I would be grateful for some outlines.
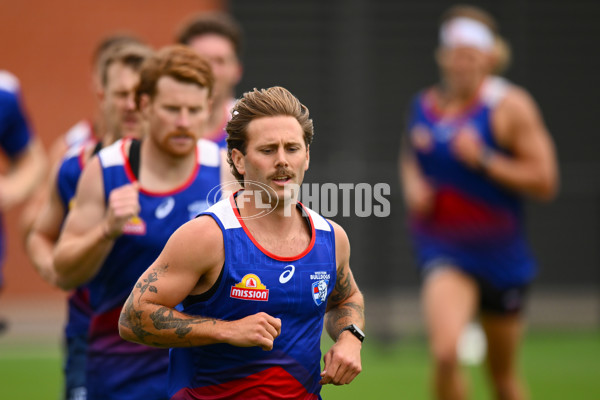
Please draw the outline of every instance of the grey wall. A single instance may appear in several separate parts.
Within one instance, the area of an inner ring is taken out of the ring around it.
[[[311,152],[311,167],[305,181],[320,183],[388,183],[391,187],[391,215],[387,218],[333,217],[348,231],[352,246],[352,268],[362,287],[373,290],[416,285],[418,280],[407,235],[396,165],[404,114],[410,97],[418,90],[435,82],[437,73],[433,58],[439,15],[453,3],[441,1],[350,0],[346,1],[289,0],[231,0],[230,9],[243,25],[246,33],[245,74],[237,95],[256,87],[283,86],[292,91],[310,110],[315,122],[316,136]],[[529,1],[507,0],[477,2],[498,18],[502,34],[512,44],[514,63],[505,76],[529,90],[538,102],[557,145],[562,175],[562,189],[557,200],[547,206],[530,202],[528,218],[531,242],[540,263],[540,285],[597,285],[600,280],[600,254],[600,134],[597,121],[600,110],[598,98],[600,59],[600,1]]]

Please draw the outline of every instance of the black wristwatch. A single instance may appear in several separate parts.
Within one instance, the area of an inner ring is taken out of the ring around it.
[[[351,332],[354,336],[362,342],[363,342],[365,338],[365,334],[363,332],[359,327],[354,324],[350,324],[342,329],[338,335],[338,339],[342,332],[343,332],[347,330]]]

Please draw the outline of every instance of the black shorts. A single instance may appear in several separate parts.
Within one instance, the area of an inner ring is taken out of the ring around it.
[[[520,314],[524,308],[531,283],[529,283],[504,289],[500,289],[492,285],[488,282],[480,278],[471,275],[477,284],[479,289],[479,308],[481,312],[499,315],[503,315]]]
[[[520,314],[524,308],[529,290],[531,286],[531,282],[502,289],[493,285],[489,282],[456,266],[450,266],[442,262],[438,262],[423,270],[423,279],[426,279],[430,274],[439,269],[450,268],[457,270],[469,277],[476,283],[479,293],[479,311],[486,313],[497,315],[507,315]]]

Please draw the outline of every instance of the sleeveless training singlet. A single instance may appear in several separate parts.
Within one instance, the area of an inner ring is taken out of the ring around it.
[[[64,366],[66,399],[75,399],[84,398],[85,388],[85,366],[87,355],[87,338],[92,310],[89,303],[89,292],[86,286],[82,285],[69,293],[67,300],[67,319],[65,327],[66,349],[66,362]],[[59,168],[56,179],[56,187],[66,216],[71,207],[71,202],[75,195],[78,182],[86,162],[86,148],[94,143],[93,137],[89,137],[86,142],[72,147],[68,149]]]
[[[139,277],[155,261],[172,233],[183,224],[211,206],[211,200],[207,198],[209,192],[220,184],[220,153],[217,145],[201,139],[197,146],[197,167],[181,187],[166,193],[149,192],[141,188],[139,192],[140,214],[125,225],[124,234],[118,238],[98,273],[87,285],[90,292],[90,302],[94,312],[90,328],[87,371],[88,399],[119,399],[132,398],[150,400],[167,398],[167,383],[168,349],[150,347],[122,340],[118,332],[118,321],[121,309]],[[112,190],[136,180],[125,150],[130,139],[123,139],[100,151],[99,156],[102,168],[106,202]]]
[[[232,195],[229,199],[222,200],[204,213],[215,219],[222,231],[224,241],[225,261],[221,276],[209,298],[190,296],[183,303],[183,313],[227,320],[236,320],[262,311],[282,320],[281,335],[275,339],[273,351],[264,351],[258,347],[245,348],[224,344],[172,349],[169,376],[169,392],[173,399],[320,399],[320,341],[327,300],[336,282],[335,238],[333,228],[323,217],[304,207],[299,208],[311,223],[311,242],[305,251],[295,257],[277,257],[261,247],[250,234],[239,214]]]
[[[501,289],[528,283],[535,276],[535,264],[525,240],[521,200],[519,196],[487,178],[484,172],[474,171],[457,160],[452,153],[451,142],[456,135],[463,130],[468,130],[478,135],[486,146],[499,152],[507,154],[495,141],[490,120],[491,113],[504,96],[510,84],[502,78],[492,77],[484,81],[475,100],[460,115],[449,117],[438,114],[430,91],[421,92],[413,102],[408,126],[409,138],[408,142],[425,177],[433,185],[435,192],[435,205],[432,213],[426,217],[411,216],[411,231],[421,267],[426,270],[437,265],[452,265],[487,281],[496,287]]]

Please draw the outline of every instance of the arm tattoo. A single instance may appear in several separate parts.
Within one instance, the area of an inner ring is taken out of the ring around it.
[[[192,329],[191,325],[195,325],[210,322],[216,324],[215,320],[204,318],[200,318],[184,319],[173,316],[173,310],[163,306],[154,311],[150,316],[153,322],[154,327],[158,330],[171,329],[175,329],[175,333],[180,338],[184,338]]]
[[[351,291],[351,274],[344,268],[337,277],[335,286],[330,299],[333,303],[337,304],[341,302],[349,296]]]
[[[133,296],[130,296],[127,300],[123,308],[122,314],[119,323],[123,326],[129,328],[136,336],[140,341],[145,342],[145,337],[153,334],[143,328],[142,318],[141,317],[143,312],[136,310],[134,305]]]
[[[341,329],[349,323],[354,322],[358,323],[364,320],[364,307],[360,304],[352,302],[346,302],[348,303],[341,304],[327,313],[326,320],[326,327],[328,332],[333,333],[339,332]]]
[[[166,272],[168,268],[168,263],[163,267],[158,267],[154,268],[152,272],[148,274],[148,277],[143,279],[144,285],[140,281],[136,284],[135,288],[140,289],[140,296],[138,300],[139,305],[142,296],[146,290],[154,293],[158,293],[156,286],[151,284],[158,280],[158,275],[162,275]]]

